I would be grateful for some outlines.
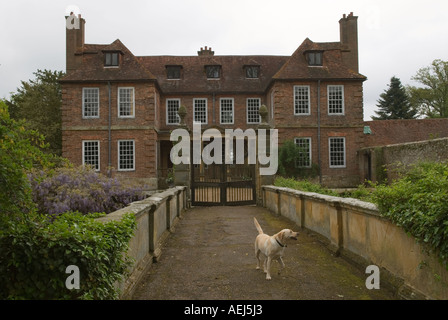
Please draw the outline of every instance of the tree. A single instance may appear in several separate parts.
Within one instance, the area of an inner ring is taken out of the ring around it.
[[[41,151],[45,146],[43,137],[35,131],[26,129],[24,121],[16,121],[10,118],[7,105],[0,99],[0,229],[4,226],[3,221],[12,217],[25,217],[30,213],[35,212],[35,206],[32,200],[30,184],[27,177],[27,172],[34,167],[46,167],[50,166],[51,160],[51,155],[45,154]]]
[[[390,81],[389,88],[382,93],[378,102],[377,106],[380,110],[374,112],[378,115],[370,117],[374,120],[406,119],[413,119],[417,116],[417,111],[411,107],[405,88],[402,85],[400,79],[393,76]]]
[[[411,103],[418,109],[421,114],[426,116],[429,118],[444,118],[448,117],[448,61],[443,61],[439,59],[435,59],[429,67],[421,68],[412,79],[424,85],[424,87],[407,86]]]
[[[59,79],[65,74],[61,71],[39,70],[34,73],[36,79],[27,81],[21,81],[22,86],[11,97],[11,101],[7,102],[10,112],[11,118],[18,120],[21,119],[26,119],[26,127],[31,130],[36,130],[43,134],[46,140],[49,144],[48,152],[58,155],[62,155],[62,133],[61,116],[62,94]]]

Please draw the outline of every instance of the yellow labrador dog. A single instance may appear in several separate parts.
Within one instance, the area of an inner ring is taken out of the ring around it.
[[[255,253],[257,260],[257,265],[256,269],[260,269],[260,252],[265,256],[264,265],[264,271],[266,274],[266,279],[271,281],[270,269],[272,260],[278,260],[281,265],[281,269],[279,271],[279,275],[281,270],[285,267],[282,257],[284,250],[286,246],[285,241],[288,239],[292,239],[297,240],[298,232],[295,232],[289,229],[284,229],[272,236],[266,234],[265,235],[256,218],[254,216],[254,222],[259,234],[256,238],[255,243]]]

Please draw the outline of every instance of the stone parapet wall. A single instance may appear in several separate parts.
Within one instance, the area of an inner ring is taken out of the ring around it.
[[[369,265],[377,265],[380,269],[380,284],[391,286],[401,298],[448,299],[448,272],[435,255],[426,253],[421,245],[412,237],[407,235],[405,231],[380,215],[376,205],[354,199],[336,197],[272,186],[263,186],[263,205],[275,214],[284,216],[295,222],[299,226],[320,234],[325,240],[332,251],[354,262],[364,270]]]
[[[131,238],[128,251],[128,255],[134,260],[134,264],[129,272],[129,276],[120,283],[118,285],[121,291],[121,298],[124,299],[131,297],[136,285],[141,277],[151,265],[153,261],[157,261],[162,253],[161,249],[164,242],[171,232],[173,232],[175,224],[187,207],[186,187],[179,186],[152,195],[144,200],[135,202],[124,208],[97,219],[105,222],[113,220],[120,220],[125,214],[130,213],[134,214],[137,222],[137,227],[133,237]]]

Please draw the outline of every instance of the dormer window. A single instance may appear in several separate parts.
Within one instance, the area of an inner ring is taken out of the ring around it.
[[[219,79],[221,74],[221,66],[219,65],[211,65],[205,67],[206,74],[208,79]]]
[[[259,78],[259,74],[260,68],[259,66],[245,66],[245,70],[246,78],[250,79],[254,79]]]
[[[177,65],[175,66],[166,66],[167,78],[168,79],[173,79],[173,80],[177,79],[181,79],[181,70],[182,66],[177,66]]]
[[[307,55],[308,65],[311,66],[321,66],[323,65],[322,60],[323,62],[323,53],[321,52],[308,52]]]
[[[104,55],[105,56],[104,65],[106,67],[118,67],[119,65],[119,52],[105,52]]]

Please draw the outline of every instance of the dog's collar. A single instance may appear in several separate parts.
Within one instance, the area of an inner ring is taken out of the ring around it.
[[[286,244],[283,244],[275,237],[276,242],[282,247],[286,247]]]

